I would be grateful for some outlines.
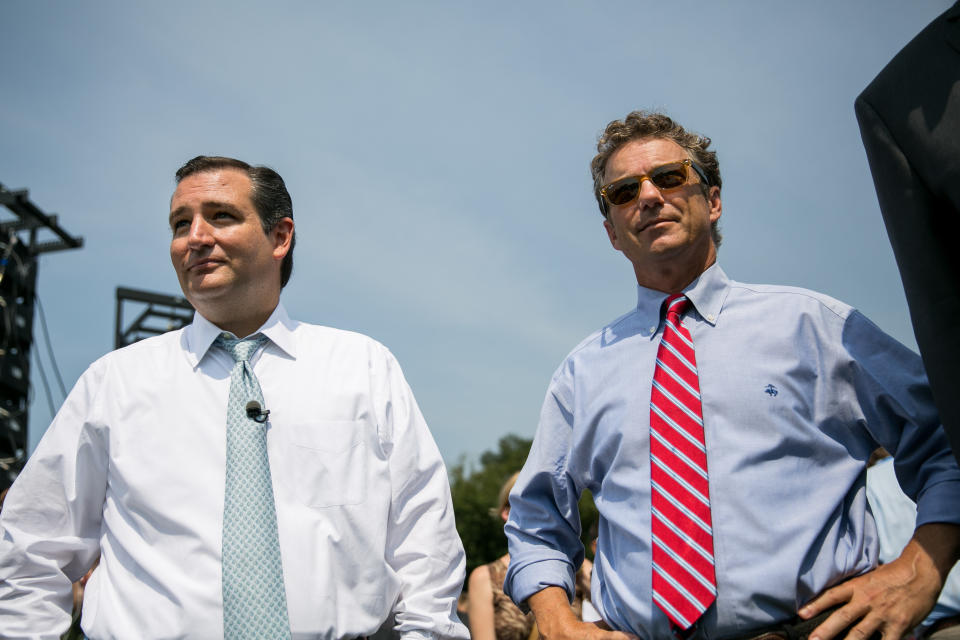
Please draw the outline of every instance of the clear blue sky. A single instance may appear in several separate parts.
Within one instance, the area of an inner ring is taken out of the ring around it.
[[[6,0],[0,4],[0,184],[29,189],[31,199],[86,242],[84,249],[42,256],[39,287],[61,371],[69,388],[92,361],[112,348],[116,286],[180,293],[169,259],[167,216],[175,168],[197,153],[230,155],[278,169],[292,192],[298,236],[294,275],[282,299],[295,318],[369,333],[397,354],[448,464],[490,448],[507,432],[531,437],[551,372],[576,342],[635,304],[635,282],[629,263],[609,246],[591,195],[588,164],[604,124],[636,108],[661,109],[714,140],[724,177],[721,264],[733,279],[812,287],[858,307],[889,333],[915,349],[900,280],[885,233],[852,107],[854,98],[897,51],[953,0],[892,1],[570,2],[86,2]],[[41,386],[35,386],[30,441],[35,443],[51,418]]]

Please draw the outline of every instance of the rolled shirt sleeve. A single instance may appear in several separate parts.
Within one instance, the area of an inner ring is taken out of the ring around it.
[[[575,589],[575,572],[583,561],[584,549],[579,537],[581,530],[578,503],[582,488],[577,487],[567,471],[573,426],[570,405],[570,387],[567,369],[561,368],[554,376],[541,411],[540,426],[527,460],[510,496],[511,512],[505,528],[509,543],[511,562],[504,584],[504,592],[522,606],[530,596],[550,586],[562,587],[572,603]]]

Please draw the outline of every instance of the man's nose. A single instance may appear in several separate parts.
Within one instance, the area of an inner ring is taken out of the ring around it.
[[[190,247],[199,247],[212,244],[213,240],[212,229],[208,222],[201,216],[195,216],[191,222],[188,238],[188,243]]]
[[[637,198],[638,206],[642,207],[651,206],[664,203],[664,200],[661,192],[650,178],[645,177],[641,179]]]

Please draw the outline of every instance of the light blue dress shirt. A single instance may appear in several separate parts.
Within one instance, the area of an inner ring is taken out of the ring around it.
[[[715,264],[685,290],[694,307],[683,319],[695,343],[702,398],[713,523],[718,598],[695,627],[696,638],[733,637],[792,617],[800,606],[825,588],[877,565],[878,534],[865,497],[865,462],[879,443],[895,454],[905,492],[918,500],[918,523],[960,521],[960,473],[941,429],[920,358],[846,304],[805,289],[734,282]],[[651,382],[663,325],[660,308],[667,294],[639,287],[637,307],[586,339],[566,359],[552,378],[531,453],[510,496],[511,514],[506,527],[512,557],[504,589],[518,603],[547,586],[560,586],[573,593],[574,571],[583,559],[577,501],[584,489],[592,491],[600,516],[598,548],[593,570],[592,601],[610,626],[648,638],[671,638],[668,621],[651,601],[649,411]]]
[[[896,559],[912,537],[916,515],[916,505],[901,491],[894,469],[893,458],[888,457],[879,461],[867,470],[867,497],[877,525],[880,546],[879,559],[881,563],[888,563]],[[944,618],[960,615],[960,564],[956,564],[949,573],[935,607],[920,626],[929,626]]]

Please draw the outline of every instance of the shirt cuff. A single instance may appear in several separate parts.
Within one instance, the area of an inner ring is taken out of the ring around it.
[[[572,603],[574,595],[574,572],[569,561],[557,559],[544,559],[523,565],[513,573],[509,585],[505,585],[509,590],[507,594],[513,599],[524,612],[530,611],[526,602],[529,597],[548,587],[554,586],[563,588],[566,592],[568,600]]]
[[[960,524],[960,510],[955,509],[960,500],[960,482],[949,480],[945,480],[928,487],[923,491],[917,503],[917,517],[915,526],[920,526],[929,523],[943,523]]]

